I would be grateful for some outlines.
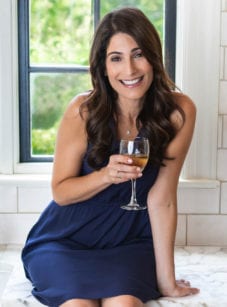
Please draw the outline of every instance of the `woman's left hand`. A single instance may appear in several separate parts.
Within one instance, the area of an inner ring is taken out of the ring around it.
[[[161,293],[163,296],[174,297],[181,297],[185,296],[192,295],[199,293],[199,289],[194,287],[191,287],[190,282],[182,279],[180,280],[176,280],[175,285],[171,288],[166,288],[160,289]]]

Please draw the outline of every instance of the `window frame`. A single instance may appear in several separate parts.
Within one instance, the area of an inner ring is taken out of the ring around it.
[[[88,72],[90,67],[84,66],[65,66],[61,65],[35,66],[30,65],[29,60],[29,0],[18,0],[18,44],[19,78],[19,114],[20,148],[19,152],[20,162],[24,163],[29,162],[53,162],[53,156],[39,155],[31,156],[31,129],[30,124],[31,120],[30,111],[30,73],[69,73]],[[164,53],[164,59],[167,64],[166,67],[172,80],[175,80],[176,30],[176,0],[165,0],[164,15],[164,27],[165,45],[163,49]],[[100,19],[100,0],[96,0],[93,2],[94,22],[95,29]]]

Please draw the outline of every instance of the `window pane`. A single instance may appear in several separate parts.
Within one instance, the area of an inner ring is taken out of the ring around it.
[[[165,0],[117,0],[114,0],[110,1],[101,1],[101,16],[105,15],[108,12],[116,8],[120,7],[129,6],[133,6],[138,8],[141,9],[154,25],[159,33],[161,39],[163,42],[163,36],[164,14],[164,6]]]
[[[32,131],[31,136],[32,140],[31,141],[32,147],[31,152],[32,156],[37,155],[52,155],[54,151],[56,133],[59,122],[69,101],[76,95],[87,90],[91,89],[90,78],[88,73],[83,73],[73,74],[67,73],[51,74],[37,73],[35,74],[31,74],[31,83],[30,81],[31,95],[30,99],[31,103],[31,117],[32,121],[31,126]]]
[[[91,37],[93,30],[93,22],[91,0],[30,0],[30,64],[42,64],[46,63],[53,64],[69,64],[88,65],[88,57]]]

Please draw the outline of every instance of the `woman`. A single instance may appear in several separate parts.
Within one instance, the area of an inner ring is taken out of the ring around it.
[[[161,44],[156,30],[142,12],[134,8],[123,8],[107,14],[101,22],[95,34],[90,55],[90,69],[93,86],[92,91],[77,96],[69,105],[62,119],[57,138],[52,180],[53,200],[48,206],[30,232],[22,254],[26,275],[33,283],[33,295],[44,304],[50,306],[66,306],[141,307],[144,302],[163,296],[182,296],[197,293],[198,289],[192,288],[187,281],[175,281],[174,264],[174,247],[177,213],[177,205],[176,192],[180,171],[192,138],[196,113],[194,103],[185,95],[174,92],[174,85],[169,79],[163,67]],[[133,139],[138,135],[148,138],[151,146],[149,161],[144,171],[133,165],[132,160],[119,153],[119,140],[123,138]],[[147,206],[149,210],[137,211],[124,210],[119,207],[129,201],[131,188],[130,181],[133,178],[137,179],[137,194],[139,202]]]

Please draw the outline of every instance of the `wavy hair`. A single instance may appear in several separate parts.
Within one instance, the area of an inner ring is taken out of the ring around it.
[[[110,124],[114,122],[113,118],[116,118],[116,106],[117,94],[110,85],[108,79],[105,75],[105,65],[107,48],[111,38],[115,34],[120,32],[130,35],[137,43],[146,58],[153,68],[154,77],[151,85],[146,94],[142,108],[137,118],[137,127],[142,124],[143,130],[143,135],[149,139],[151,149],[149,159],[151,163],[158,166],[163,165],[163,160],[171,158],[165,156],[166,147],[176,134],[176,129],[171,121],[170,117],[174,110],[179,110],[184,120],[184,112],[175,102],[173,96],[173,92],[176,88],[175,84],[169,78],[164,67],[162,53],[162,48],[159,36],[155,28],[143,12],[135,8],[128,7],[115,10],[104,16],[96,30],[93,40],[90,55],[90,71],[93,88],[85,102],[81,107],[81,115],[86,108],[87,114],[87,120],[86,127],[88,138],[88,142],[92,145],[88,155],[88,162],[92,168],[98,169],[111,153],[111,146],[115,137],[113,129]]]

